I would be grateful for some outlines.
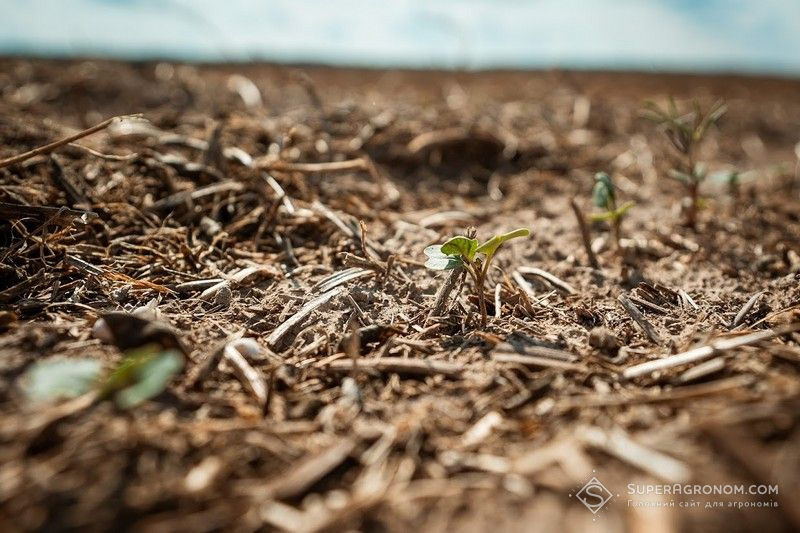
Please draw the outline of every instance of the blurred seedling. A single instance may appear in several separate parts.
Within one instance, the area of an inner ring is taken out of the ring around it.
[[[633,201],[625,201],[622,205],[618,205],[616,195],[616,189],[609,175],[603,172],[600,172],[595,175],[595,184],[593,190],[593,201],[596,206],[604,211],[591,216],[592,221],[596,222],[601,221],[608,222],[612,229],[613,236],[617,250],[621,250],[621,228],[622,222],[626,214],[635,204]]]
[[[697,101],[693,101],[691,113],[680,113],[674,99],[670,97],[668,105],[664,110],[653,102],[646,102],[642,115],[657,124],[677,151],[679,156],[678,164],[668,172],[669,177],[682,183],[686,191],[688,199],[685,212],[685,224],[691,228],[696,228],[698,211],[701,203],[699,191],[700,185],[706,177],[706,167],[696,160],[697,149],[710,128],[723,116],[727,109],[723,102],[716,102],[704,113]]]
[[[524,227],[510,232],[495,236],[480,245],[477,239],[464,236],[456,236],[441,245],[433,245],[425,248],[424,252],[428,259],[424,266],[434,270],[452,270],[458,268],[463,268],[471,278],[478,301],[481,315],[481,324],[484,328],[487,323],[487,313],[485,295],[485,285],[490,265],[498,250],[504,243],[512,239],[530,235],[530,231]]]
[[[112,371],[104,373],[102,366],[96,359],[86,358],[49,360],[37,363],[26,373],[24,381],[24,391],[29,399],[36,401],[50,401],[62,398],[73,398],[92,392],[97,400],[113,400],[119,408],[128,409],[133,408],[163,392],[172,377],[182,369],[184,361],[182,353],[173,349],[165,349],[155,342],[126,352],[125,357]]]

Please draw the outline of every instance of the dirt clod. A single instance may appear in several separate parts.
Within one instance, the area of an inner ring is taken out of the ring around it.
[[[596,327],[589,331],[588,338],[589,345],[602,351],[608,354],[616,354],[621,346],[620,342],[616,335],[610,329],[603,327]]]

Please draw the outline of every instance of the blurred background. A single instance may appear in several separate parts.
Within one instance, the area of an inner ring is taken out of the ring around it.
[[[576,69],[759,73],[797,77],[800,73],[800,0],[399,0],[391,2],[367,2],[360,0],[224,0],[3,0],[0,4],[0,55],[87,56],[132,59],[168,59],[198,61],[260,61],[382,67],[481,69],[490,68],[572,68]]]

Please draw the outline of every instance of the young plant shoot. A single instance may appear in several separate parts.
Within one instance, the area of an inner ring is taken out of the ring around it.
[[[484,287],[491,263],[499,248],[507,241],[519,237],[524,237],[530,235],[530,231],[524,227],[510,232],[495,236],[479,246],[477,239],[460,236],[453,237],[442,245],[433,245],[426,248],[424,252],[428,259],[425,266],[434,270],[451,270],[461,266],[468,273],[473,282],[480,309],[482,328],[487,325],[487,314]]]
[[[120,408],[131,409],[163,392],[170,381],[184,366],[184,358],[179,351],[172,349],[165,349],[156,343],[151,343],[136,349],[126,351],[124,359],[110,372],[105,373],[99,361],[90,358],[76,359],[47,360],[36,363],[26,374],[26,383],[25,392],[30,399],[37,401],[49,401],[61,398],[72,398],[94,391],[98,400],[113,399]]]
[[[591,216],[592,221],[605,221],[610,223],[615,244],[618,251],[621,250],[621,225],[625,214],[636,204],[630,200],[618,206],[616,196],[615,188],[609,175],[603,172],[595,174],[595,185],[593,189],[593,201],[596,206],[604,211]]]
[[[677,166],[669,171],[668,176],[682,183],[686,189],[688,200],[685,212],[685,224],[695,230],[697,222],[697,214],[700,204],[699,188],[706,176],[706,170],[704,165],[696,161],[696,149],[711,126],[717,122],[724,114],[727,109],[723,102],[716,102],[706,113],[702,112],[699,104],[695,100],[691,113],[681,115],[674,100],[670,97],[668,109],[662,109],[653,102],[646,103],[643,116],[657,124],[663,131],[680,156]]]

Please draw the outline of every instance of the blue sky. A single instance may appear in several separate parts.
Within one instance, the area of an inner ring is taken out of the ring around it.
[[[800,75],[800,0],[397,0],[389,2],[356,0],[5,0],[0,3],[0,53],[55,55],[94,55],[129,58],[166,58],[196,60],[262,60],[380,66],[483,68],[498,67],[630,68],[649,70],[719,70]]]

